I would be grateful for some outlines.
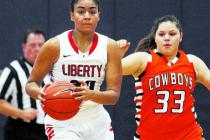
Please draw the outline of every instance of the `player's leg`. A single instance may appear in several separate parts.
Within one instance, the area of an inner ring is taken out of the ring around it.
[[[114,134],[113,130],[111,126],[111,119],[107,111],[103,108],[101,108],[100,111],[97,112],[97,118],[96,118],[87,124],[89,129],[88,133],[85,133],[86,139],[84,140],[114,140]]]
[[[113,128],[110,128],[106,130],[105,133],[100,136],[102,138],[99,140],[114,140],[114,133],[112,129]]]
[[[86,137],[87,140],[100,140],[98,139],[103,140],[114,140],[114,134],[112,129],[108,128],[100,128],[102,129],[98,129],[98,131],[95,131],[94,135],[92,132],[92,136]]]
[[[47,126],[45,129],[45,132],[48,138],[48,140],[84,140],[80,134],[76,131],[75,130],[68,127],[56,127],[58,128],[54,127],[50,126],[51,127]]]

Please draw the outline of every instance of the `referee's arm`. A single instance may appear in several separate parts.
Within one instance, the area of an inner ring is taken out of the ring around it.
[[[2,71],[0,78],[0,113],[4,115],[5,116],[16,118],[19,118],[25,121],[28,121],[35,118],[33,117],[36,116],[33,109],[23,110],[19,108],[12,105],[9,101],[11,101],[13,97],[12,94],[17,94],[17,87],[18,89],[16,82],[17,82],[13,72],[7,67]]]

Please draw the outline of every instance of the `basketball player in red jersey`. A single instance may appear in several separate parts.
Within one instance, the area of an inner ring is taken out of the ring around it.
[[[134,100],[136,104],[136,113],[137,131],[134,139],[137,140],[200,140],[204,139],[202,135],[202,130],[200,126],[196,121],[196,115],[194,109],[194,99],[192,95],[196,82],[203,84],[206,88],[210,89],[210,71],[204,62],[199,58],[194,55],[186,54],[181,50],[179,50],[179,45],[182,40],[183,35],[181,25],[175,16],[167,15],[156,20],[152,29],[151,33],[140,41],[136,49],[136,52],[124,58],[122,62],[123,75],[133,75],[135,79],[135,83],[136,95]],[[125,47],[121,49],[123,55],[128,48]],[[127,46],[122,44],[122,41],[120,46]]]
[[[52,74],[52,82],[63,81],[70,82],[81,85],[75,89],[75,94],[78,95],[77,100],[83,100],[80,110],[73,118],[63,121],[56,120],[47,115],[45,118],[46,133],[49,140],[114,140],[114,136],[111,127],[111,120],[107,111],[103,108],[103,104],[110,105],[114,105],[118,100],[120,93],[122,75],[121,68],[121,59],[120,50],[115,41],[105,36],[95,32],[95,30],[100,19],[99,14],[99,0],[71,0],[71,11],[70,16],[75,25],[74,30],[69,30],[47,41],[42,48],[39,53],[26,86],[27,93],[34,98],[44,101],[43,97],[43,93],[39,87],[40,82],[50,70]],[[106,79],[107,91],[101,91],[100,87],[105,77],[106,74]]]

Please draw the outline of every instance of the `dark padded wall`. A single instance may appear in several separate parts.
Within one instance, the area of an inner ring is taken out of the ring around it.
[[[46,4],[47,6],[47,1],[39,0],[34,1],[22,0],[21,1],[9,0],[3,1],[5,0],[0,0],[0,39],[1,43],[0,48],[1,55],[0,64],[0,70],[12,60],[17,57],[21,55],[21,45],[20,47],[22,36],[23,38],[23,32],[27,29],[33,27],[39,27],[46,31],[47,33],[47,24],[48,20],[47,15],[47,11]]]
[[[203,59],[210,68],[210,61],[209,57],[210,49],[209,35],[210,29],[210,0],[202,0],[198,2],[197,0],[134,0],[130,1],[124,0],[100,0],[101,16],[101,20],[96,31],[107,35],[115,39],[125,38],[131,41],[132,45],[128,53],[129,55],[133,51],[139,39],[148,33],[152,25],[153,20],[158,17],[168,14],[174,14],[181,20],[184,31],[184,40],[181,46],[188,52],[196,55]],[[52,37],[68,29],[74,27],[69,17],[69,9],[67,0],[57,1],[59,0],[39,0],[33,1],[23,0],[19,1],[11,0],[0,0],[0,50],[1,54],[0,59],[0,70],[4,67],[12,60],[20,56],[21,54],[21,41],[23,32],[27,29],[33,27],[39,27],[46,31],[48,37]],[[106,106],[113,120],[113,125],[116,136],[115,137],[116,140],[132,140],[133,136],[132,136],[135,131],[135,122],[134,118],[135,110],[135,106],[133,100],[134,94],[135,96],[133,78],[129,76],[123,79],[122,91],[120,99],[116,106]],[[204,130],[204,135],[207,140],[210,139],[210,93],[205,87],[198,85],[195,91],[196,110],[198,115],[198,120]],[[4,118],[0,117],[0,126],[2,127]],[[2,130],[1,128],[0,135],[1,136]]]
[[[198,1],[194,0],[183,0],[183,12],[182,19],[184,31],[184,37],[183,48],[185,49],[190,53],[194,54],[204,60],[208,66],[209,68],[210,66],[210,44],[209,40],[210,24],[210,1],[206,0],[203,0],[198,3]],[[210,92],[204,87],[198,84],[195,91],[194,95],[195,99],[196,111],[198,116],[198,120],[204,130],[204,135],[207,140],[210,140],[210,108]]]

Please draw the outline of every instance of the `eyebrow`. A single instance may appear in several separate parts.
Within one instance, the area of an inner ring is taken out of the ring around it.
[[[174,30],[169,30],[169,32],[177,32],[177,31],[173,29]],[[167,32],[163,30],[159,30],[161,31],[157,31],[160,32]]]
[[[79,9],[85,9],[85,7],[81,6],[76,7]],[[89,9],[96,9],[98,7],[94,6],[93,7],[89,7]]]

